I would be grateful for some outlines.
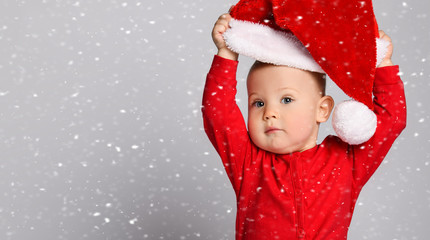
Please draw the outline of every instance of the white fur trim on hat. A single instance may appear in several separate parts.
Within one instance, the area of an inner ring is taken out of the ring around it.
[[[246,21],[231,19],[229,23],[230,27],[224,34],[224,38],[228,47],[235,52],[248,56],[262,62],[271,63],[277,65],[284,65],[314,72],[325,73],[314,59],[306,48],[293,34],[276,30],[268,26]],[[377,62],[376,66],[379,65],[385,56],[390,43],[382,39],[376,38],[377,52]]]
[[[332,125],[336,133],[343,141],[348,143],[354,145],[360,144],[365,142],[371,138],[375,132],[377,125],[377,118],[374,112],[369,109],[366,105],[357,101],[352,100],[348,100],[341,103],[336,106],[333,113],[332,120]]]
[[[233,51],[253,58],[259,61],[279,65],[283,65],[314,72],[325,73],[315,61],[307,49],[303,45],[294,35],[275,30],[267,26],[246,21],[231,19],[230,22],[230,28],[224,34],[224,38],[228,47]]]

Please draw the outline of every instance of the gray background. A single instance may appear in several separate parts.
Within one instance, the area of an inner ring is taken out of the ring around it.
[[[0,239],[234,239],[235,196],[217,154],[203,132],[200,107],[203,84],[215,50],[210,34],[214,21],[236,1],[161,1],[157,0],[119,1],[1,0],[0,5]],[[395,47],[394,62],[400,65],[406,87],[408,111],[408,125],[377,172],[364,189],[359,199],[349,233],[349,239],[427,239],[430,234],[430,130],[429,84],[430,40],[430,2],[417,0],[378,0],[373,3],[380,26],[392,37]],[[244,78],[252,60],[242,57],[239,72],[239,106],[246,112]],[[331,84],[329,91],[338,103],[345,97]],[[321,127],[320,139],[332,132],[330,123]]]

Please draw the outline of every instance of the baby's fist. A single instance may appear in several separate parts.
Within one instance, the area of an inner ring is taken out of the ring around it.
[[[390,43],[387,48],[387,50],[386,54],[384,58],[381,62],[377,67],[393,66],[394,65],[391,60],[391,59],[393,52],[393,47],[391,38],[387,35],[386,35],[384,31],[380,30],[379,33],[380,39],[382,39]]]
[[[218,55],[225,58],[233,60],[237,60],[238,56],[239,55],[233,52],[229,49],[228,48],[223,37],[223,35],[227,30],[229,27],[229,23],[232,18],[227,12],[226,14],[221,15],[216,22],[213,29],[212,34],[212,38],[218,50]]]

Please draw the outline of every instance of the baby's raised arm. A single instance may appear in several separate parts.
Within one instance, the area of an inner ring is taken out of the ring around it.
[[[231,18],[230,14],[224,14],[219,17],[214,26],[212,33],[213,40],[218,50],[218,54],[214,56],[210,71],[207,76],[203,95],[202,106],[203,119],[205,131],[208,137],[222,159],[224,166],[236,192],[241,188],[243,177],[245,157],[251,148],[251,144],[244,119],[240,110],[236,103],[235,97],[237,92],[236,87],[237,83],[236,78],[236,74],[238,63],[238,55],[227,48],[226,44],[223,37],[223,33],[229,28],[228,24]]]
[[[355,179],[358,186],[362,187],[375,171],[383,160],[395,140],[406,126],[406,106],[404,88],[402,81],[398,75],[399,67],[394,65],[391,60],[393,52],[393,47],[391,43],[391,38],[382,31],[379,31],[380,38],[390,42],[385,56],[381,63],[377,66],[373,90],[375,111],[378,119],[378,125],[375,134],[370,140],[363,144],[354,146],[355,162],[354,169]]]

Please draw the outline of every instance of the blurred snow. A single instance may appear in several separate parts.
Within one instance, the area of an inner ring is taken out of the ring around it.
[[[200,112],[201,96],[205,77],[215,51],[210,35],[214,21],[234,3],[225,1],[135,1],[97,0],[89,1],[19,0],[0,3],[0,217],[0,239],[234,239],[235,197],[220,160],[204,134]],[[381,167],[363,191],[356,208],[349,235],[350,239],[426,239],[430,232],[427,225],[430,220],[430,168],[429,89],[430,27],[428,19],[430,3],[423,1],[395,1],[381,0],[374,2],[375,11],[381,28],[392,37],[395,49],[394,62],[400,65],[406,88],[408,108],[408,126],[395,144]],[[238,99],[246,99],[244,81],[251,59],[241,58]],[[343,95],[333,86],[329,86],[329,92],[339,102]],[[322,125],[321,138],[332,131],[330,125]],[[237,102],[246,114],[246,100]]]

